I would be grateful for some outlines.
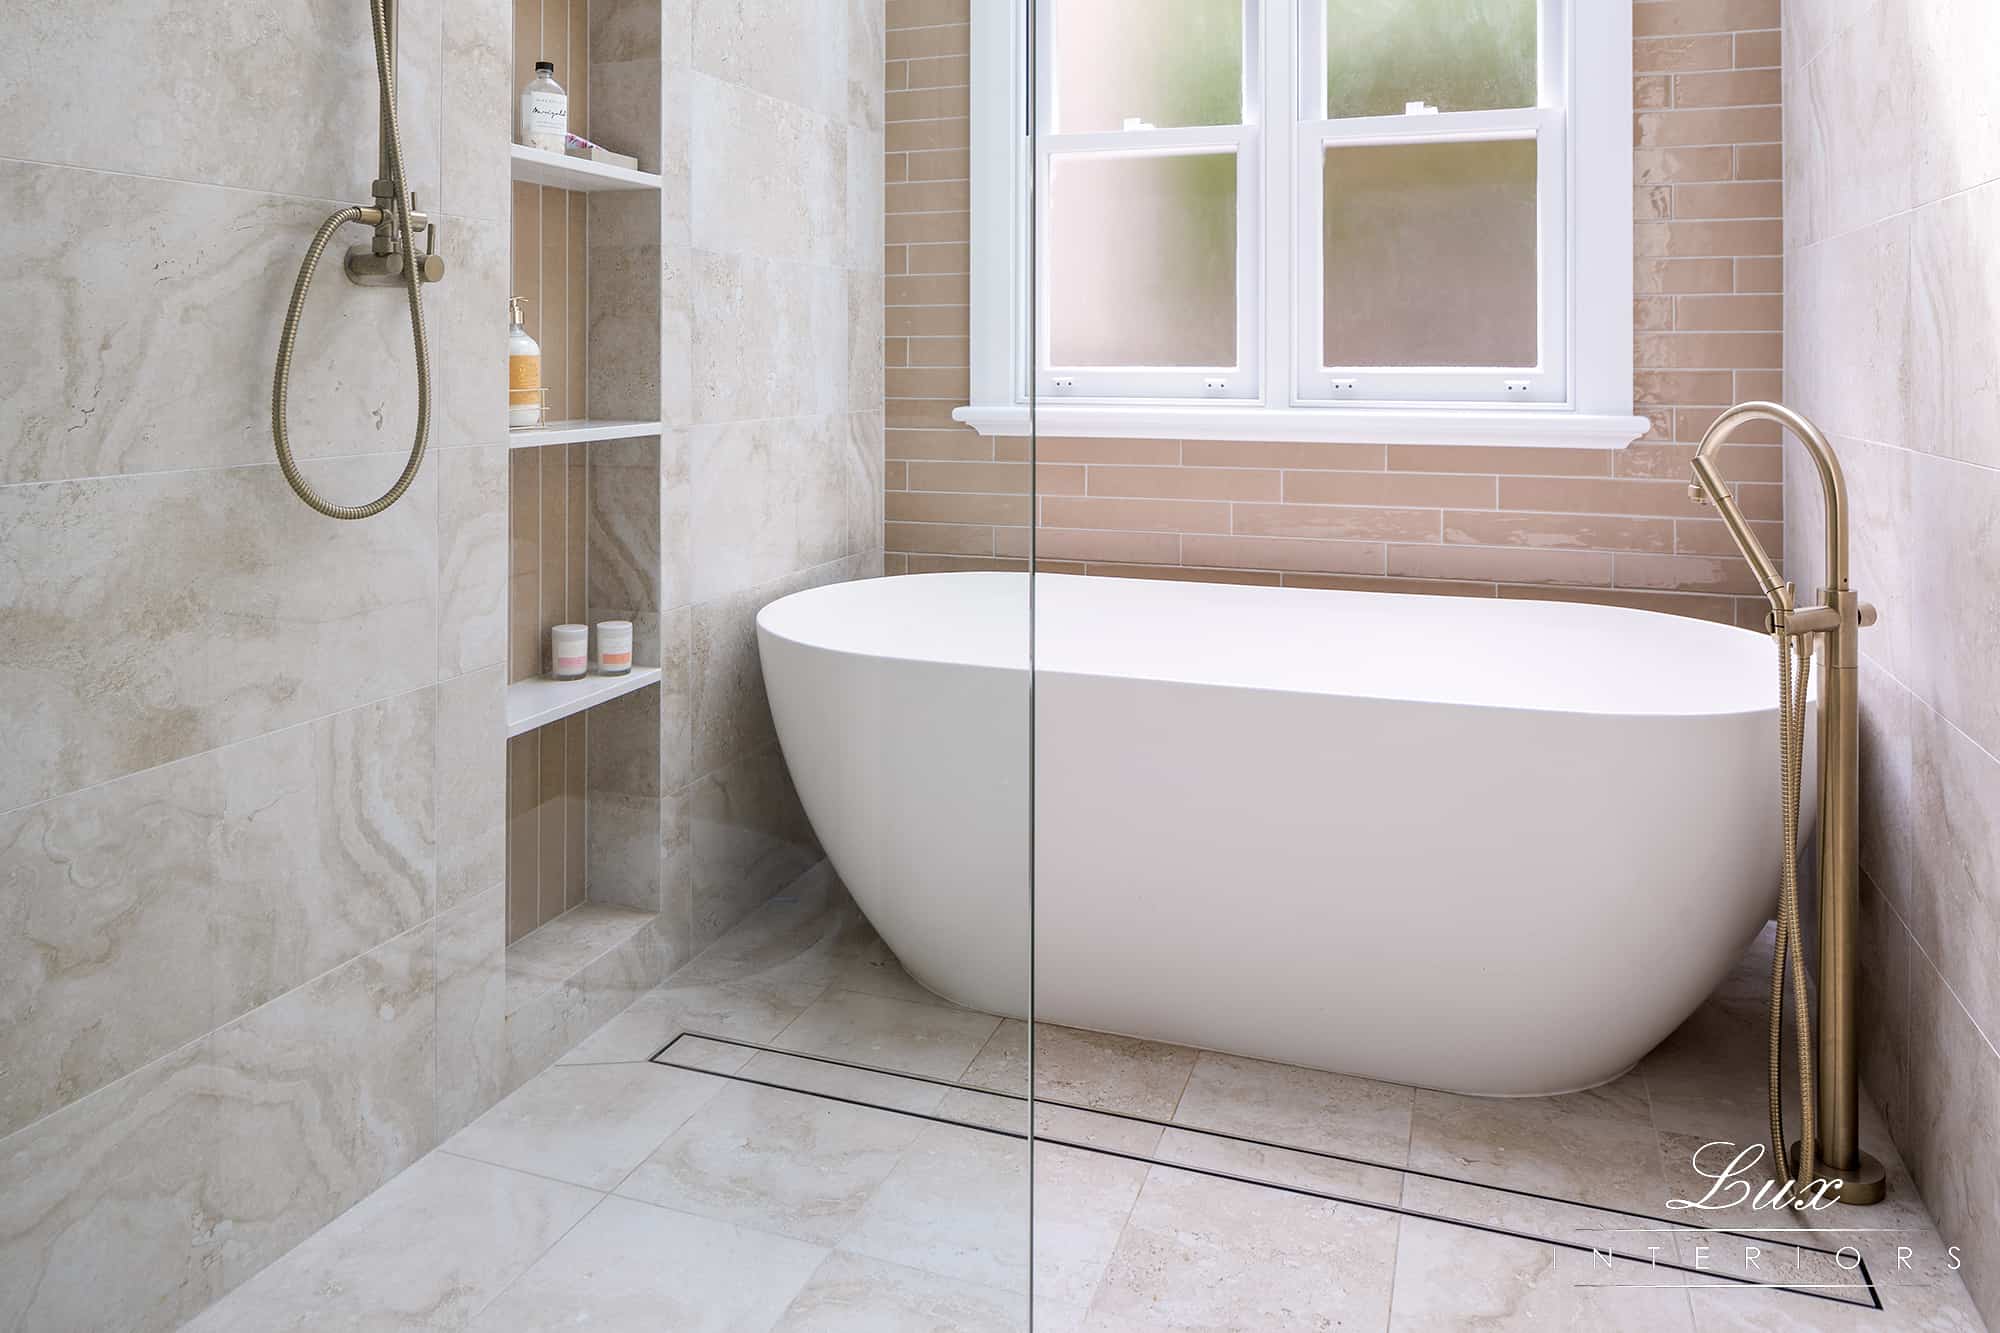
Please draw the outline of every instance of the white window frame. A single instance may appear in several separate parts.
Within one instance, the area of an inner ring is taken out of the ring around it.
[[[1029,88],[1038,85],[1042,104],[1031,109],[1048,127],[1053,78],[1031,79],[1029,6],[1047,0],[973,0],[971,82],[971,401],[953,416],[984,433],[1451,444],[1620,448],[1647,432],[1650,423],[1633,413],[1633,253],[1631,5],[1544,0],[1541,110],[1324,121],[1324,108],[1307,105],[1324,81],[1296,57],[1304,50],[1323,63],[1322,6],[1314,0],[1246,0],[1245,124],[1220,130],[1134,131],[1087,136],[1031,135]],[[1518,137],[1537,136],[1544,178],[1559,186],[1560,207],[1544,210],[1542,284],[1543,364],[1532,370],[1330,372],[1319,367],[1319,151],[1326,141]],[[1031,311],[1045,315],[1047,302],[1031,300],[1032,246],[1031,190],[1044,185],[1052,151],[1183,151],[1205,137],[1238,144],[1239,240],[1258,239],[1240,253],[1238,367],[1182,372],[1134,368],[1129,372],[1038,375]],[[1036,62],[1047,62],[1048,23],[1039,23]]]
[[[1022,383],[1031,377],[1040,398],[1191,400],[1210,398],[1258,400],[1262,389],[1257,353],[1261,347],[1262,270],[1259,260],[1265,172],[1261,131],[1265,99],[1261,45],[1256,39],[1263,0],[1244,0],[1245,22],[1241,85],[1243,118],[1240,124],[1057,134],[1059,80],[1051,76],[1035,79],[1037,101],[1034,143],[1037,197],[1048,198],[1055,160],[1096,156],[1135,157],[1232,153],[1237,163],[1236,361],[1233,365],[1200,367],[1055,367],[1049,363],[1051,300],[1035,301],[1038,356],[1020,370]],[[1041,8],[1034,35],[1038,69],[1052,72],[1056,37],[1052,0],[1034,0]],[[1037,273],[1052,272],[1045,230],[1036,232]],[[1026,199],[1015,205],[1025,213]]]

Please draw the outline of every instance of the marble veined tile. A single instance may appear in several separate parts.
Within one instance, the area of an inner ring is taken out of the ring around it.
[[[11,1329],[119,1329],[145,1333],[176,1328],[223,1291],[219,1233],[208,1201],[219,1130],[213,1111],[214,1071],[207,1061],[207,1041],[191,1044],[0,1141],[0,1327]]]
[[[1037,1298],[1075,1306],[1086,1305],[1099,1287],[1150,1170],[1145,1163],[1060,1145],[1039,1143],[1034,1146],[1034,1186],[1032,1243],[1033,1291]]]
[[[438,861],[437,907],[442,912],[505,881],[506,835],[505,670],[498,665],[444,681],[437,688],[438,712],[435,772]]]
[[[846,9],[836,2],[809,6],[735,4],[717,0],[693,0],[691,65],[695,71],[718,80],[728,80],[774,99],[782,99],[837,121],[847,116],[850,30]]]
[[[798,1093],[739,1083],[728,1087],[693,1115],[617,1188],[620,1195],[825,1246],[837,1244],[927,1123],[918,1118]]]
[[[137,174],[200,180],[324,199],[348,199],[376,175],[377,82],[368,7],[341,0],[306,0],[217,11],[191,0],[141,0],[124,8],[116,26],[61,0],[27,0],[0,11],[0,42],[35,62],[35,78],[10,80],[0,94],[0,156],[54,161]],[[399,92],[408,180],[425,200],[437,198],[442,6],[437,0],[406,0],[400,7]],[[218,132],[184,133],[180,117],[197,114]],[[199,112],[189,104],[190,89],[199,93]]]
[[[0,732],[9,736],[9,761],[0,771],[0,808],[9,809],[428,684],[436,676],[437,530],[435,471],[427,468],[400,502],[367,523],[339,523],[309,514],[272,465],[0,488],[0,530],[9,533],[10,562],[0,574],[0,618],[28,627],[0,662]],[[312,482],[339,499],[372,497],[397,474],[401,457],[376,456],[305,464]]]
[[[1196,1062],[1173,1118],[1179,1124],[1231,1133],[1268,1142],[1354,1156],[1373,1163],[1395,1166],[1404,1164],[1410,1144],[1413,1091],[1396,1085],[1204,1051]]]
[[[1692,1333],[1692,1311],[1682,1274],[1653,1265],[1614,1259],[1608,1262],[1601,1256],[1560,1248],[1556,1250],[1556,1289],[1560,1304],[1560,1328],[1578,1333]]]
[[[1155,1125],[1111,1115],[1046,1104],[1035,1105],[1033,1121],[1037,1138],[1060,1145],[1100,1148],[1110,1153],[1146,1157],[1160,1149],[1163,1131]],[[939,1117],[955,1123],[987,1128],[1018,1135],[1027,1135],[1029,1122],[1029,1102],[1024,1099],[961,1088],[950,1089],[934,1110]]]
[[[447,1137],[499,1100],[505,1081],[505,887],[499,884],[437,916],[435,923],[437,1018],[437,1138]]]
[[[1546,1329],[1555,1325],[1560,1308],[1555,1247],[1547,1243],[1496,1235],[1412,1218],[1402,1221],[1395,1259],[1395,1281],[1389,1328],[1393,1333],[1451,1333],[1473,1327],[1497,1331]]]
[[[471,1324],[474,1333],[542,1333],[557,1327],[586,1327],[606,1333],[737,1333],[770,1328],[802,1289],[828,1253],[823,1247],[615,1197],[606,1199]]]
[[[157,179],[79,170],[0,160],[0,252],[38,256],[0,273],[0,307],[45,336],[16,340],[0,352],[0,484],[270,462],[270,392],[278,324],[306,243],[331,207],[325,202]],[[408,449],[416,418],[416,376],[401,292],[352,285],[339,274],[339,253],[367,233],[351,227],[322,261],[300,328],[288,401],[289,436],[300,459]],[[452,333],[439,318],[454,299],[475,299],[456,270],[449,283],[426,290],[438,366],[453,360]],[[47,92],[51,81],[38,77],[9,87]],[[464,242],[448,219],[440,227],[452,247]],[[488,309],[482,315],[504,340],[505,323]],[[435,443],[469,443],[437,434]]]
[[[696,1032],[760,1043],[767,1042],[802,1012],[820,991],[816,988],[803,995],[776,995],[753,985],[706,985],[682,986],[671,982],[646,993],[624,1011],[563,1056],[560,1063],[577,1064],[648,1060],[682,1032]],[[681,1060],[684,1054],[677,1046],[673,1059]]]
[[[693,947],[701,948],[721,936],[767,899],[811,869],[822,857],[776,744],[705,775],[685,795],[691,842]]]
[[[1349,1199],[1394,1205],[1405,1198],[1405,1177],[1401,1172],[1342,1159],[1186,1130],[1170,1129],[1160,1138],[1155,1159],[1165,1163],[1177,1163],[1283,1187],[1300,1188]]]
[[[288,791],[254,771],[239,778],[247,825],[261,829],[283,858],[270,874],[262,865],[226,880],[212,902],[210,967],[217,988],[214,1015],[219,1025],[369,950],[426,919],[436,907],[436,837],[431,770],[438,742],[437,692],[426,688],[335,715],[285,733],[302,746],[296,790]],[[230,766],[238,748],[215,757]]]
[[[690,79],[691,141],[690,216],[693,243],[698,250],[824,265],[844,259],[847,127],[840,121],[720,79],[697,74]],[[835,18],[837,5],[820,5],[797,10]],[[755,50],[771,51],[779,48],[760,44]]]
[[[1085,1328],[1106,1333],[1140,1333],[1144,1330],[1351,1328],[1380,1329],[1388,1323],[1399,1219],[1393,1214],[1298,1196],[1161,1167],[1151,1168],[1093,1302]]]
[[[1592,1106],[1557,1098],[1489,1099],[1418,1090],[1410,1139],[1408,1166],[1461,1179],[1533,1191],[1599,1206],[1660,1215],[1667,1197],[1655,1133],[1650,1120],[1597,1114]]]
[[[444,1145],[446,1151],[603,1191],[614,1188],[689,1119],[730,1086],[710,1075],[640,1063],[552,1066],[523,1085]]]
[[[843,1250],[920,1269],[949,1278],[1016,1291],[1027,1291],[1029,1261],[1029,1145],[1024,1141],[955,1125],[932,1124],[911,1144],[897,1168],[876,1191],[855,1227],[840,1243]]]
[[[225,1282],[236,1286],[422,1156],[432,1145],[435,1132],[433,930],[422,926],[314,980],[216,1032],[211,1038],[217,1080],[216,1123],[222,1146],[206,1203],[221,1239]]]
[[[581,1188],[440,1152],[432,1153],[225,1298],[188,1327],[189,1333],[273,1333],[330,1329],[459,1329],[594,1207],[602,1196]]]
[[[870,1071],[817,1059],[765,1051],[754,1054],[738,1071],[741,1075],[792,1090],[865,1103],[870,1106],[922,1115],[939,1114],[951,1119],[962,1119],[941,1110],[947,1097],[965,1095],[938,1082]]]
[[[435,707],[429,691],[417,691],[48,801],[0,819],[0,1004],[10,1018],[0,1029],[0,1135],[89,1092],[276,995],[418,924],[430,909],[434,857],[429,778]]]
[[[1001,1021],[973,1011],[920,1004],[834,989],[819,999],[777,1037],[773,1044],[785,1049],[845,1060],[877,1068],[947,1079],[959,1078]]]
[[[443,31],[443,88],[440,201],[443,208],[456,215],[503,221],[509,216],[509,126],[513,125],[514,101],[510,10],[506,0],[448,0]],[[617,11],[624,7],[600,6]]]
[[[1195,1049],[1038,1023],[1034,1028],[1034,1096],[1113,1112],[1162,1120],[1171,1118],[1199,1054]],[[966,1073],[964,1081],[982,1088],[1024,1095],[1028,1092],[1027,1024],[1010,1018],[1002,1023]]]
[[[434,459],[439,471],[439,507],[440,609],[438,675],[442,679],[489,667],[503,666],[506,659],[508,553],[508,449],[495,445],[439,450]]]
[[[1028,1302],[1020,1293],[951,1280],[916,1269],[837,1251],[825,1260],[776,1325],[777,1333],[936,1333],[947,1328],[955,1333],[1028,1333]]]

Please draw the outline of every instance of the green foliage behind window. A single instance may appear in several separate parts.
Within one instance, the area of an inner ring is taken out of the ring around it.
[[[1444,111],[1483,110],[1535,106],[1537,99],[1538,6],[1535,0],[1324,0],[1327,6],[1328,118],[1403,114],[1407,103],[1422,101]]]

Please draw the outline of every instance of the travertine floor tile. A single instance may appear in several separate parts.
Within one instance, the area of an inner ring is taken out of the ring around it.
[[[835,1245],[849,1231],[878,1186],[885,1180],[926,1123],[910,1116],[848,1105],[821,1097],[734,1083],[668,1137],[617,1189],[621,1195],[826,1246]]]
[[[837,1252],[824,1262],[779,1321],[775,1333],[940,1333],[1028,1333],[1028,1303],[1023,1294],[960,1282],[883,1261]],[[1048,1327],[1039,1319],[1034,1327],[1040,1332]]]
[[[1469,1327],[1500,1333],[1530,1333],[1555,1327],[1561,1310],[1555,1246],[1417,1219],[1404,1219],[1396,1256],[1393,1301],[1389,1326],[1391,1333],[1456,1333]]]
[[[1488,1099],[1418,1090],[1415,1101],[1408,1162],[1410,1167],[1472,1181],[1508,1186],[1608,1208],[1627,1209],[1659,1215],[1666,1198],[1656,1136],[1649,1121],[1625,1115],[1602,1116],[1595,1105],[1562,1098]]]
[[[600,1202],[601,1195],[581,1188],[442,1153],[432,1153],[216,1305],[187,1328],[203,1333],[278,1333],[282,1330],[460,1328]]]
[[[1199,1055],[1194,1049],[1037,1023],[1035,1027],[1034,1096],[1124,1114],[1160,1119],[1171,1118]],[[1003,1022],[966,1073],[965,1081],[979,1087],[1020,1095],[1028,1094],[1027,1024],[1011,1018]]]
[[[1025,1141],[952,1125],[930,1124],[905,1152],[901,1163],[876,1192],[841,1249],[981,1285],[1026,1291],[1029,1256],[1029,1151]]]
[[[765,1044],[817,999],[824,988],[811,984],[787,987],[754,984],[682,985],[672,982],[650,991],[561,1058],[559,1064],[577,1064],[648,1060],[679,1033],[692,1031]]]
[[[743,1333],[771,1328],[827,1255],[825,1248],[613,1196],[605,1201],[508,1289],[471,1327],[478,1333],[546,1333],[550,1329],[582,1327],[603,1333]]]
[[[1410,1143],[1413,1090],[1369,1080],[1206,1052],[1198,1058],[1173,1118],[1179,1124],[1222,1131],[1267,1142],[1353,1156],[1382,1165],[1397,1166],[1405,1163]]]
[[[774,1046],[834,1058],[874,1067],[951,1080],[959,1079],[1001,1020],[971,1011],[893,999],[856,992],[833,990],[824,995],[773,1040]]]
[[[715,1076],[642,1064],[554,1066],[534,1078],[444,1144],[446,1151],[604,1191],[612,1189],[691,1116],[732,1085]]]
[[[1085,1327],[1092,1333],[1156,1333],[1160,1330],[1259,1329],[1381,1329],[1387,1324],[1400,1221],[1394,1214],[1307,1198],[1162,1167],[1152,1167],[1090,1309]]]

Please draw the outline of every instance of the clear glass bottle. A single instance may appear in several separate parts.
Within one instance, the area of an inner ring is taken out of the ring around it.
[[[550,61],[538,61],[535,67],[536,76],[522,92],[520,106],[519,142],[526,146],[559,154],[565,152],[567,128],[567,94],[554,77],[555,66]]]

